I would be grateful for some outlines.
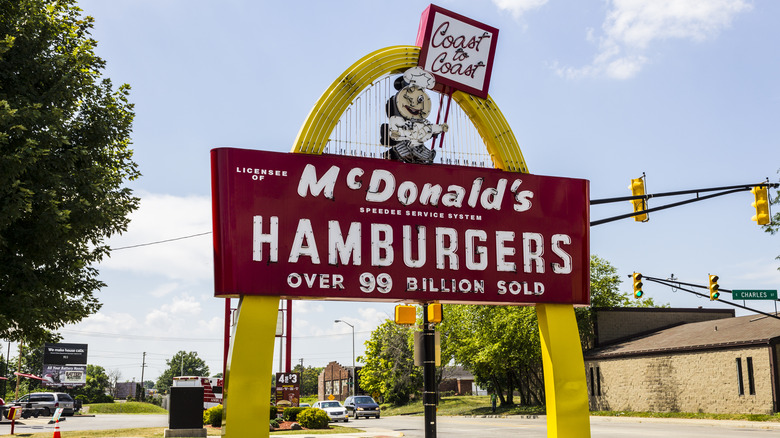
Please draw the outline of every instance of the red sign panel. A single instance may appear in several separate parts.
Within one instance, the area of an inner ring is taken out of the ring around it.
[[[498,29],[476,21],[435,5],[430,5],[422,14],[416,43],[421,49],[419,64],[424,70],[432,72],[437,80],[436,90],[440,91],[443,85],[483,98],[487,97],[497,43]]]
[[[326,298],[334,300],[431,301],[495,304],[567,303],[589,305],[589,186],[586,180],[522,174],[489,169],[439,165],[415,165],[386,160],[325,155],[309,155],[226,148],[212,149],[212,173],[216,296],[276,295],[288,298]]]

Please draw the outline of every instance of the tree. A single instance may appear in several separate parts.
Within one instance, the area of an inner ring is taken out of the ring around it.
[[[172,385],[174,376],[198,376],[202,377],[209,376],[209,368],[203,360],[199,358],[196,352],[191,352],[179,351],[170,360],[166,360],[168,367],[157,380],[156,386],[159,393],[166,393]]]
[[[300,392],[301,396],[312,395],[317,395],[318,391],[318,378],[324,367],[315,367],[309,366],[302,369],[300,363],[294,367],[293,372],[301,373]]]
[[[631,300],[632,293],[624,293],[619,290],[622,281],[617,273],[617,269],[606,260],[591,254],[590,265],[591,306],[587,307],[577,308],[575,310],[583,349],[592,348],[595,336],[594,331],[594,321],[593,308],[638,307],[658,307],[650,296],[639,300]]]
[[[360,386],[370,394],[380,394],[386,402],[398,405],[407,404],[412,395],[419,391],[422,386],[422,374],[420,369],[414,365],[413,338],[413,329],[395,324],[395,321],[387,320],[372,332],[370,339],[366,343],[365,356],[358,357],[358,361],[365,364],[359,371],[359,378]]]
[[[456,361],[470,370],[474,375],[477,384],[497,394],[501,405],[513,405],[515,393],[519,394],[521,405],[542,405],[545,400],[541,351],[536,313],[532,307],[512,306],[478,306],[448,306],[445,319],[439,328],[454,351],[453,355]],[[594,334],[592,307],[656,306],[652,299],[647,298],[639,302],[632,301],[629,294],[620,292],[621,281],[614,266],[596,256],[592,256],[590,262],[591,307],[575,309],[583,350],[592,347]]]
[[[108,384],[107,385],[109,394],[113,397],[117,397],[117,384],[122,377],[121,371],[118,369],[113,369],[105,373],[107,377]]]
[[[110,248],[103,242],[112,235],[127,230],[129,213],[138,207],[138,200],[124,184],[140,175],[129,148],[134,106],[128,102],[129,88],[126,84],[114,89],[110,80],[101,76],[105,62],[94,53],[97,43],[90,35],[94,19],[82,15],[74,0],[0,0],[0,295],[4,298],[0,310],[0,338],[37,343],[52,338],[51,332],[68,323],[77,322],[101,308],[94,292],[104,286],[93,266],[109,254]]]
[[[103,367],[94,365],[87,365],[87,370],[86,385],[81,388],[74,389],[71,393],[72,397],[81,399],[83,403],[104,403],[113,401],[112,396],[108,395],[109,390],[113,389],[110,378]]]

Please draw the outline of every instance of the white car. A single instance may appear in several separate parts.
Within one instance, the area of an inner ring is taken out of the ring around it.
[[[347,414],[346,409],[339,401],[333,400],[331,401],[318,401],[313,404],[311,408],[317,408],[321,409],[326,412],[331,422],[332,421],[341,421],[348,422],[348,418]]]

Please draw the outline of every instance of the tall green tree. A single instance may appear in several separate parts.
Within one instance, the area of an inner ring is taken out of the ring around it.
[[[420,391],[422,387],[422,370],[414,364],[413,337],[413,329],[405,326],[401,326],[390,320],[387,320],[373,331],[370,338],[365,344],[366,348],[364,356],[358,357],[358,361],[365,364],[359,371],[360,386],[371,394],[379,394],[386,402],[398,405],[402,405],[408,403],[412,395]]]
[[[318,391],[318,378],[324,367],[314,367],[310,366],[302,368],[300,364],[299,364],[294,367],[293,372],[301,373],[300,392],[301,396],[317,395]]]
[[[87,374],[86,379],[86,386],[69,391],[72,396],[81,399],[83,403],[99,403],[112,402],[113,398],[107,394],[111,389],[111,385],[109,377],[104,368],[100,366],[88,364],[86,370]]]
[[[447,335],[447,342],[453,344],[455,360],[473,373],[477,384],[497,394],[502,406],[515,404],[514,395],[519,393],[521,405],[542,405],[545,400],[541,351],[536,313],[534,307],[510,306],[448,306],[440,330]],[[594,255],[590,261],[591,306],[575,309],[581,342],[584,350],[593,345],[594,336],[592,307],[654,307],[655,303],[650,297],[638,302],[631,300],[629,293],[620,292],[621,280],[615,267],[605,260]]]
[[[198,357],[197,352],[192,352],[178,351],[171,359],[165,361],[168,367],[158,378],[156,384],[157,390],[161,393],[166,393],[172,385],[174,376],[195,376],[204,377],[209,376],[209,369],[204,360]]]
[[[632,300],[633,293],[619,291],[622,281],[617,273],[617,269],[606,260],[592,254],[590,261],[590,273],[591,305],[587,307],[575,308],[580,336],[583,349],[593,348],[594,338],[594,319],[593,308],[638,307],[658,307],[651,296],[638,300]]]
[[[101,307],[94,293],[103,286],[94,265],[110,253],[105,241],[110,235],[126,231],[129,213],[138,207],[138,200],[124,184],[140,176],[129,145],[134,106],[128,101],[129,85],[114,88],[110,80],[101,75],[106,63],[94,53],[97,43],[90,35],[94,19],[83,15],[73,0],[0,0],[0,297],[0,338],[34,343],[51,339],[51,332],[68,323],[78,322]]]

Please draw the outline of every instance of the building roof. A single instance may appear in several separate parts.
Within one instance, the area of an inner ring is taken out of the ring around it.
[[[617,357],[703,350],[729,348],[741,346],[769,344],[780,342],[780,320],[775,318],[762,315],[750,315],[746,316],[683,324],[665,329],[610,345],[605,346],[585,352],[585,359],[617,358]]]

